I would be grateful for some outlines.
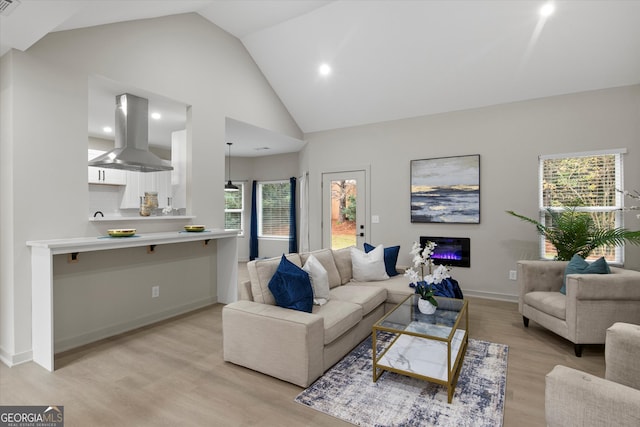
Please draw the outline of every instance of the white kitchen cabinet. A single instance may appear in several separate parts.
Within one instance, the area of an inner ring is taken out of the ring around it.
[[[127,171],[126,178],[126,185],[122,199],[121,205],[121,209],[140,208],[140,197],[144,196],[145,192],[158,192],[158,207],[161,209],[167,206],[168,197],[171,197],[171,171],[153,172],[146,173]]]
[[[88,166],[88,183],[93,184],[126,185],[126,171],[116,169],[104,168]],[[104,153],[104,151],[94,150],[88,150],[88,161]]]

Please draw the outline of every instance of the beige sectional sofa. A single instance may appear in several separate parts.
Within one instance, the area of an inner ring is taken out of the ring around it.
[[[308,386],[370,334],[374,323],[400,301],[413,292],[407,279],[401,273],[386,280],[367,282],[357,282],[352,280],[352,265],[350,248],[337,250],[325,249],[312,252],[286,255],[287,259],[301,268],[312,253],[328,273],[330,294],[328,302],[322,306],[314,305],[311,313],[278,307],[268,285],[280,262],[280,257],[249,262],[247,266],[251,280],[240,284],[239,301],[226,305],[223,309],[223,354],[226,361],[252,369],[303,387]]]

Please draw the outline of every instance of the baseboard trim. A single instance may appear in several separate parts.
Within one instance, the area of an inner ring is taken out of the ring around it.
[[[480,298],[487,299],[503,301],[512,302],[518,302],[518,295],[513,295],[482,291],[464,289],[463,292],[465,296],[468,296]]]
[[[103,339],[123,333],[161,321],[205,307],[217,303],[217,297],[210,297],[199,300],[186,304],[124,322],[112,325],[92,331],[80,335],[59,340],[56,340],[54,345],[55,353],[59,353]]]
[[[32,352],[31,350],[16,354],[12,354],[8,352],[4,349],[0,347],[0,361],[9,367],[11,367],[25,363],[26,363],[32,360]]]

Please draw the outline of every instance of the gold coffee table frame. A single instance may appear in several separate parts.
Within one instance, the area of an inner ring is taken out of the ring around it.
[[[412,294],[402,301],[381,319],[372,326],[373,382],[377,381],[385,370],[443,385],[447,388],[448,403],[451,403],[468,343],[469,326],[468,315],[468,302],[465,300],[437,297],[438,308],[433,315],[425,315],[419,312],[417,306],[418,295]],[[378,353],[377,348],[377,331],[385,331],[396,335],[391,342]]]

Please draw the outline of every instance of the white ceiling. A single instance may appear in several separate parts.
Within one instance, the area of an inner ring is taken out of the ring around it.
[[[575,92],[640,83],[640,0],[556,0],[556,14],[545,20],[536,13],[544,2],[520,0],[460,0],[386,1],[344,0],[332,1],[282,0],[188,1],[134,0],[122,1],[84,0],[56,1],[23,0],[10,16],[0,18],[0,54],[12,47],[24,50],[49,32],[129,20],[189,12],[196,12],[240,39],[302,130],[308,132],[479,107]],[[322,61],[332,65],[333,73],[325,78],[318,76],[317,69]]]

